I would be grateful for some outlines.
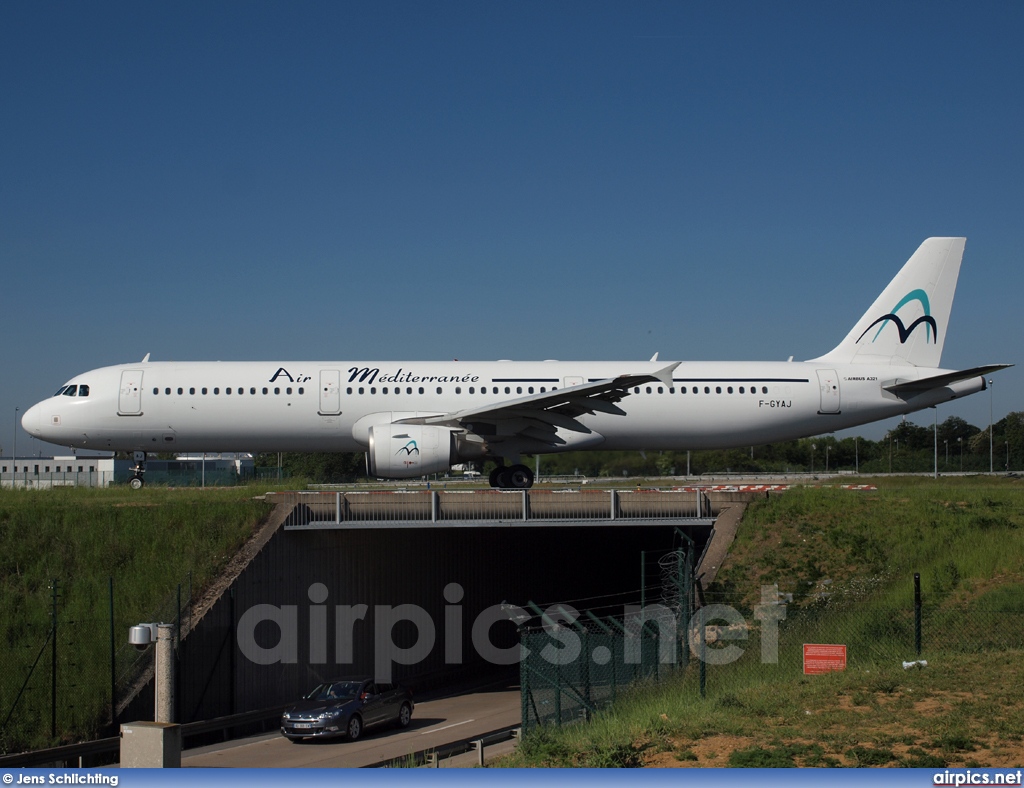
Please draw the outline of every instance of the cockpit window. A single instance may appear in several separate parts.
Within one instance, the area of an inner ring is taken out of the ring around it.
[[[80,385],[78,395],[80,397],[88,397],[90,392],[88,385]]]
[[[72,397],[76,396],[78,387],[75,385],[71,385],[66,388],[63,393],[63,396]]]
[[[54,397],[62,395],[64,392],[68,387],[66,386],[62,386],[61,388],[57,390],[57,392],[53,395]]]

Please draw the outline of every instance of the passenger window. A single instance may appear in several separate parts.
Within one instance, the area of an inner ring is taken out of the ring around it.
[[[383,387],[382,389],[382,393],[386,395],[387,394],[389,393],[388,387]]]
[[[251,395],[255,395],[257,393],[255,387],[251,387],[250,389],[250,393]]]
[[[179,387],[178,389],[177,387],[177,393],[178,395],[182,395],[183,393],[183,388]]]
[[[215,387],[214,390],[214,395],[219,395],[220,391],[219,387]]]
[[[65,396],[74,396],[72,395],[74,394],[70,393],[73,387],[69,387],[69,390],[65,392]],[[159,394],[159,389],[155,387],[154,387],[152,392],[155,396]]]
[[[438,395],[442,394],[442,387],[437,387],[436,391]]]
[[[710,387],[706,386],[704,388],[704,392],[705,394],[709,394],[710,392]]]
[[[745,387],[741,386],[740,388],[739,386],[739,392],[740,394],[744,394],[745,392]]]
[[[208,391],[209,390],[205,387],[204,386],[201,390],[202,395],[207,395]]]
[[[516,393],[518,394],[522,394],[522,387],[517,387],[516,389]]]
[[[190,387],[189,391],[190,395],[195,395],[196,391],[194,387]]]
[[[540,393],[545,393],[547,388],[542,386],[540,389]]]
[[[457,394],[461,394],[461,387],[456,387],[455,392]]]
[[[406,392],[410,396],[413,392],[411,387],[407,387]]]
[[[346,393],[349,395],[351,395],[353,391],[351,387],[349,387],[346,389]]]
[[[468,391],[469,394],[474,394],[475,392],[475,387],[470,387]]]
[[[727,388],[727,393],[731,394],[733,393],[733,389],[731,386]]]
[[[534,392],[534,386],[533,388],[532,386],[528,388],[528,392],[529,394],[533,394]]]
[[[268,388],[267,387],[263,387],[262,389],[262,393],[263,395],[267,395],[269,392]]]
[[[717,394],[721,394],[722,392],[722,388],[719,386],[716,387],[716,392]]]
[[[647,386],[646,389],[646,393],[648,394],[652,393],[652,390],[650,386]]]
[[[286,390],[286,394],[291,395],[292,393],[292,389],[291,387],[287,387]]]
[[[762,387],[762,393],[764,394],[768,394],[768,389],[765,385],[765,387]]]
[[[274,393],[275,395],[279,395],[280,393],[280,389],[279,387],[275,387],[274,389]]]
[[[297,392],[299,395],[303,395],[304,393],[304,388],[302,387],[300,387]]]
[[[169,395],[168,396],[171,394],[171,390],[168,386],[166,389],[165,387],[165,395]]]
[[[418,389],[418,393],[421,395],[424,394],[424,389],[423,387],[419,387]]]

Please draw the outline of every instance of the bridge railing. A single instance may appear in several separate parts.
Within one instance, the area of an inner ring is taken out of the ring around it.
[[[601,521],[642,522],[708,518],[714,516],[705,490],[694,488],[683,490],[483,490],[461,491],[422,490],[406,491],[323,491],[275,493],[272,498],[278,505],[291,505],[292,509],[285,521],[284,528],[369,527],[384,524],[411,527],[418,525],[505,524],[558,521],[566,524]]]

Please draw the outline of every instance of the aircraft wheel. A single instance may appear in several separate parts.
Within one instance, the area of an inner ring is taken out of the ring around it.
[[[505,470],[505,466],[499,466],[491,470],[489,477],[489,483],[490,487],[494,488],[499,487],[499,476],[501,472]]]
[[[516,489],[527,489],[531,488],[534,482],[534,473],[525,465],[518,464],[513,466],[509,469],[507,478],[508,484],[507,486]]]
[[[143,488],[144,484],[144,480],[141,476],[135,475],[129,479],[128,484],[131,489],[135,490],[139,490]]]
[[[500,489],[509,489],[513,487],[512,480],[512,468],[507,466],[501,466],[495,476],[496,482],[496,487]]]

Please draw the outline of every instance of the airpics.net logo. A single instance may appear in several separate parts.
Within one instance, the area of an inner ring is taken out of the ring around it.
[[[969,786],[992,785],[1007,785],[1022,786],[1022,770],[1006,771],[991,770],[985,771],[978,771],[970,769],[963,771],[946,769],[942,772],[938,772],[933,775],[933,786]]]
[[[240,616],[236,631],[237,644],[244,657],[256,665],[298,664],[301,652],[310,665],[353,665],[359,638],[367,638],[372,645],[375,680],[390,682],[394,664],[408,666],[424,662],[440,645],[447,665],[464,665],[467,648],[464,638],[463,586],[454,581],[442,589],[445,603],[440,628],[427,610],[417,604],[373,605],[361,604],[328,605],[329,590],[324,583],[310,584],[306,595],[312,604],[301,617],[298,605],[257,604],[248,609]],[[676,664],[679,649],[688,648],[692,656],[714,666],[738,661],[746,650],[736,643],[746,640],[755,627],[760,630],[760,659],[765,665],[778,663],[779,622],[786,619],[786,606],[779,603],[778,585],[766,585],[761,588],[761,604],[754,607],[755,626],[729,605],[707,605],[691,616],[663,604],[624,605],[619,628],[622,643],[615,648],[626,665],[642,665],[643,642],[654,629],[658,634],[658,661],[662,664]],[[601,645],[588,652],[575,624],[586,617],[569,605],[552,605],[540,617],[551,641],[540,650],[540,657],[552,665],[568,666],[582,659],[602,666],[612,660],[612,651]],[[518,627],[536,617],[519,606],[503,603],[480,610],[469,627],[471,646],[478,657],[494,665],[514,665],[529,656],[530,650],[518,643],[502,647],[492,637],[492,629],[503,622]],[[395,640],[394,629],[404,622],[415,630],[415,638]],[[334,655],[329,654],[329,631],[333,630]],[[299,631],[302,620],[308,621],[308,633]]]
[[[924,325],[926,333],[926,341],[937,342],[938,331],[936,322],[930,312],[930,303],[927,293],[921,289],[915,289],[903,297],[889,313],[878,318],[869,325],[857,340],[859,344],[875,325],[881,324],[870,341],[876,342],[888,324],[892,322],[898,332],[900,344],[905,344],[912,334],[919,326]],[[906,326],[897,314],[903,307],[912,302],[918,302],[925,313]]]

